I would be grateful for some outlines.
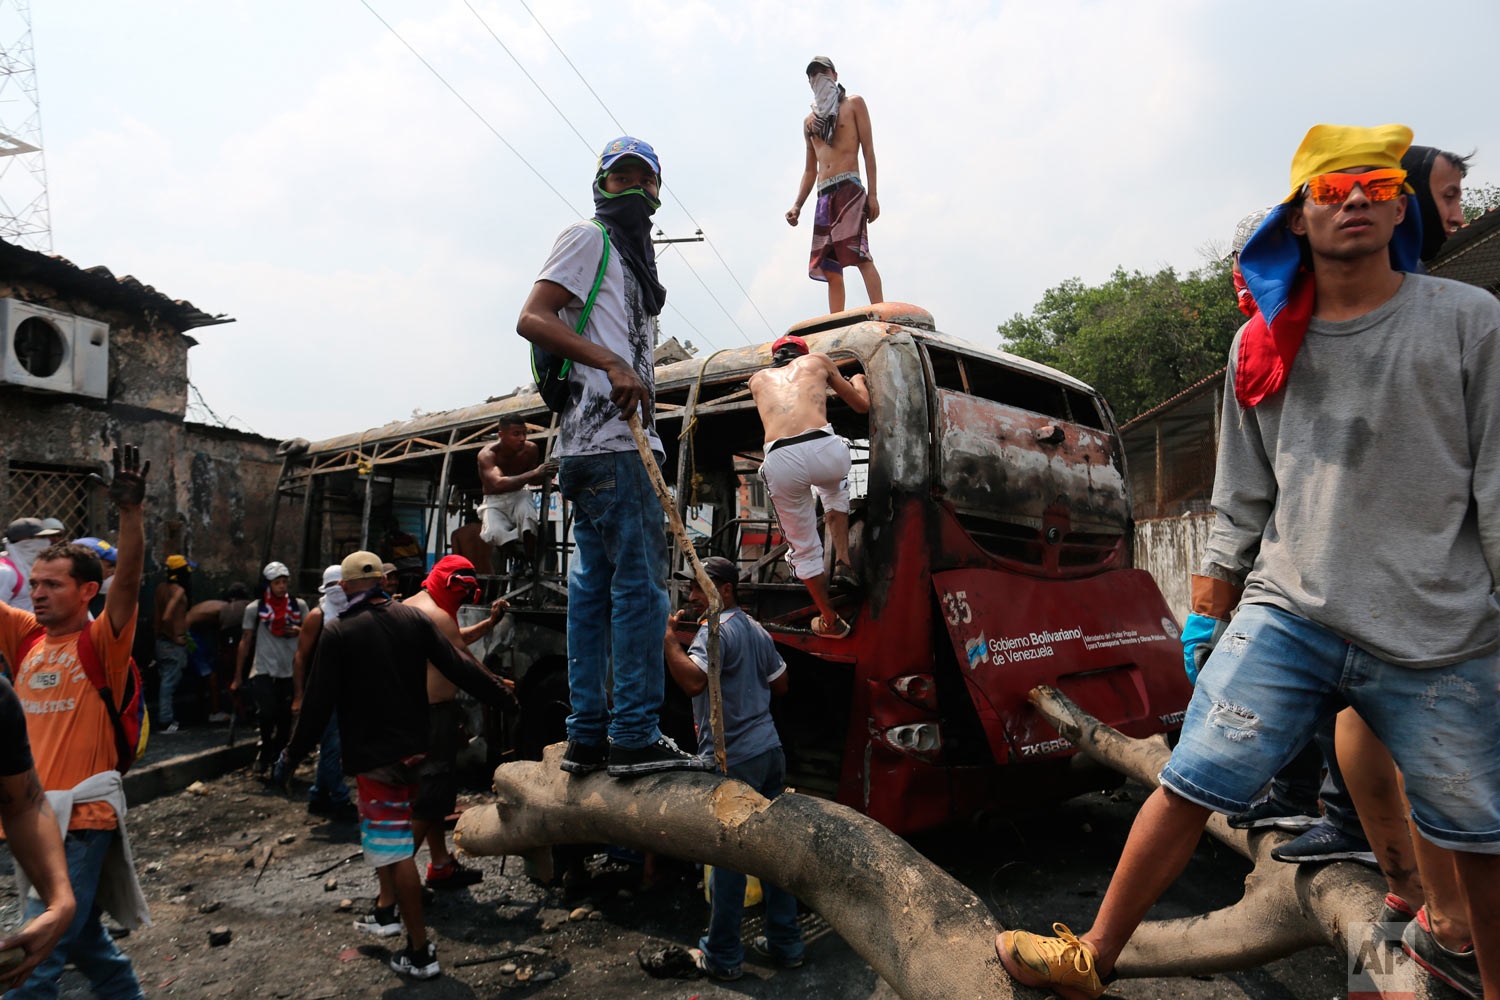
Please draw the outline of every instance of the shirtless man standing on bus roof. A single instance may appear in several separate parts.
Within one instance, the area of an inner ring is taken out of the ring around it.
[[[866,225],[879,217],[876,162],[869,113],[863,97],[847,95],[828,56],[815,56],[805,68],[814,94],[813,110],[802,123],[807,157],[795,205],[784,214],[788,224],[795,227],[816,179],[818,191],[808,276],[828,284],[829,313],[845,309],[844,267],[858,266],[871,304],[884,301],[881,279],[869,251]],[[860,182],[858,154],[863,149],[869,189]]]
[[[827,355],[812,352],[803,338],[786,334],[772,345],[772,366],[755,373],[748,382],[763,424],[765,445],[761,475],[770,494],[784,536],[789,546],[792,570],[809,591],[820,613],[811,624],[815,634],[842,638],[851,628],[833,609],[824,567],[824,548],[818,533],[814,497],[821,498],[835,555],[834,578],[839,584],[858,583],[849,561],[848,474],[852,463],[846,442],[834,432],[825,412],[828,387],[856,412],[867,413],[870,405],[867,381],[862,373],[847,381]]]

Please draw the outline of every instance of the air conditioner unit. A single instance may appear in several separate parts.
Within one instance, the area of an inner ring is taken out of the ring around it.
[[[0,298],[0,330],[4,334],[3,363],[0,367],[0,385],[13,385],[34,390],[86,396],[99,399],[108,398],[108,370],[109,324],[10,298]]]

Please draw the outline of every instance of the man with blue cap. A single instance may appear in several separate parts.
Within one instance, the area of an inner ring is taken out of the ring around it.
[[[1492,595],[1500,576],[1500,302],[1480,288],[1416,273],[1421,234],[1400,162],[1413,134],[1400,124],[1369,128],[1315,125],[1292,159],[1290,191],[1246,244],[1239,263],[1258,308],[1231,345],[1213,498],[1216,514],[1182,637],[1186,665],[1199,671],[1179,742],[1137,818],[1092,927],[1081,936],[1055,923],[1056,937],[1007,930],[995,942],[1002,964],[1016,980],[1074,999],[1098,997],[1141,919],[1186,866],[1211,813],[1239,814],[1330,714],[1351,706],[1389,750],[1405,777],[1413,823],[1427,841],[1449,850],[1468,893],[1477,980],[1470,995],[1500,996],[1500,645],[1500,606]]]
[[[557,444],[551,454],[560,460],[559,483],[563,496],[573,503],[575,550],[569,578],[567,637],[571,710],[563,769],[574,775],[606,769],[616,778],[673,769],[710,770],[712,763],[680,750],[657,726],[664,685],[661,639],[667,621],[667,548],[662,513],[626,419],[638,415],[659,463],[663,453],[654,425],[654,351],[665,290],[658,280],[650,220],[660,203],[661,166],[652,146],[640,139],[623,135],[606,144],[593,173],[594,219],[571,224],[558,238],[521,311],[516,331],[538,348],[565,362],[557,371],[538,370],[539,391],[560,414]],[[605,685],[613,670],[612,702]]]

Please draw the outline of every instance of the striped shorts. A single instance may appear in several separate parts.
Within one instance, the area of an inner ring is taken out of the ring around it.
[[[415,853],[412,825],[412,804],[418,790],[417,783],[395,783],[381,778],[391,777],[389,768],[383,768],[373,774],[361,774],[356,777],[358,795],[362,844],[365,860],[371,867],[382,868],[413,857]]]

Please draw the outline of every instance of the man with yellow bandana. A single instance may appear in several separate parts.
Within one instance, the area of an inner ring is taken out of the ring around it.
[[[1414,823],[1426,839],[1449,850],[1468,889],[1477,965],[1486,995],[1500,996],[1500,649],[1500,607],[1491,595],[1500,577],[1500,302],[1476,287],[1414,273],[1421,228],[1410,221],[1400,158],[1412,140],[1405,126],[1360,128],[1319,125],[1310,130],[1292,161],[1291,192],[1246,245],[1240,264],[1261,311],[1239,331],[1231,348],[1213,500],[1217,516],[1193,593],[1193,615],[1184,631],[1185,659],[1201,667],[1177,748],[1135,822],[1093,926],[1079,937],[1059,923],[1054,937],[1009,930],[996,938],[997,953],[1013,978],[1073,1000],[1099,997],[1135,927],[1186,866],[1210,814],[1243,811],[1330,714],[1352,706],[1389,749],[1406,778]]]

